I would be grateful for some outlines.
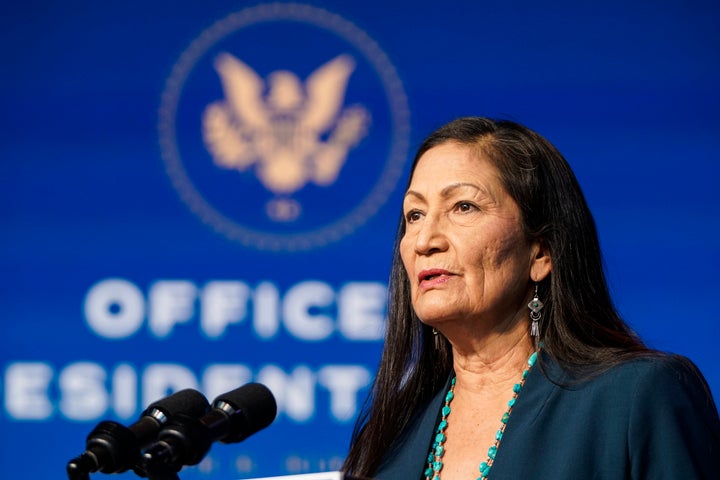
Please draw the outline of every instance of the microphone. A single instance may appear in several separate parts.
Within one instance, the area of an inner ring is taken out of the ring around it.
[[[89,474],[98,471],[105,473],[120,473],[134,466],[140,459],[141,450],[153,441],[163,425],[176,416],[183,415],[199,418],[209,410],[208,400],[198,391],[191,389],[185,389],[152,403],[141,415],[140,419],[128,427],[112,421],[104,421],[99,423],[88,436],[86,440],[86,451],[68,463],[66,468],[69,480],[84,480],[89,478]]]
[[[210,449],[213,442],[218,441],[228,444],[240,442],[260,430],[270,425],[276,417],[277,409],[275,398],[268,388],[258,383],[250,383],[217,397],[213,402],[210,411],[200,418],[182,415],[168,422],[160,431],[155,442],[142,454],[144,471],[150,474],[155,472],[178,471],[185,465],[194,465],[200,462]]]

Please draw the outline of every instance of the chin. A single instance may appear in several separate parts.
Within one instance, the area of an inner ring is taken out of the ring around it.
[[[433,314],[435,315],[427,314],[427,313],[422,316],[418,314],[418,317],[422,323],[432,328],[440,328],[444,324],[452,320],[453,317],[445,315]]]

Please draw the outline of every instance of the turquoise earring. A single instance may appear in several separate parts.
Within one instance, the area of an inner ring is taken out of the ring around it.
[[[544,305],[540,300],[538,296],[538,285],[536,282],[535,287],[535,291],[533,299],[528,303],[528,307],[530,310],[531,328],[530,332],[532,337],[537,341],[539,337],[539,321],[542,316],[541,310],[543,309]]]

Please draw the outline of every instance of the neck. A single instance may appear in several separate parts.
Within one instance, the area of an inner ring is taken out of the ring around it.
[[[527,366],[527,359],[535,349],[533,341],[526,328],[522,331],[511,333],[481,343],[481,348],[475,348],[470,350],[453,347],[453,361],[459,389],[480,390],[495,385],[501,388],[508,383],[517,381],[518,373],[523,371]]]

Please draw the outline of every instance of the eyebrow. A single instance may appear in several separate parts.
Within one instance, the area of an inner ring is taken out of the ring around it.
[[[463,182],[458,182],[449,185],[443,188],[440,193],[441,196],[446,198],[452,194],[456,190],[463,187],[470,187],[475,189],[481,192],[486,195],[490,195],[487,189],[483,187],[473,183]],[[424,199],[425,197],[418,192],[411,190],[407,190],[404,197],[413,196],[419,199]]]

